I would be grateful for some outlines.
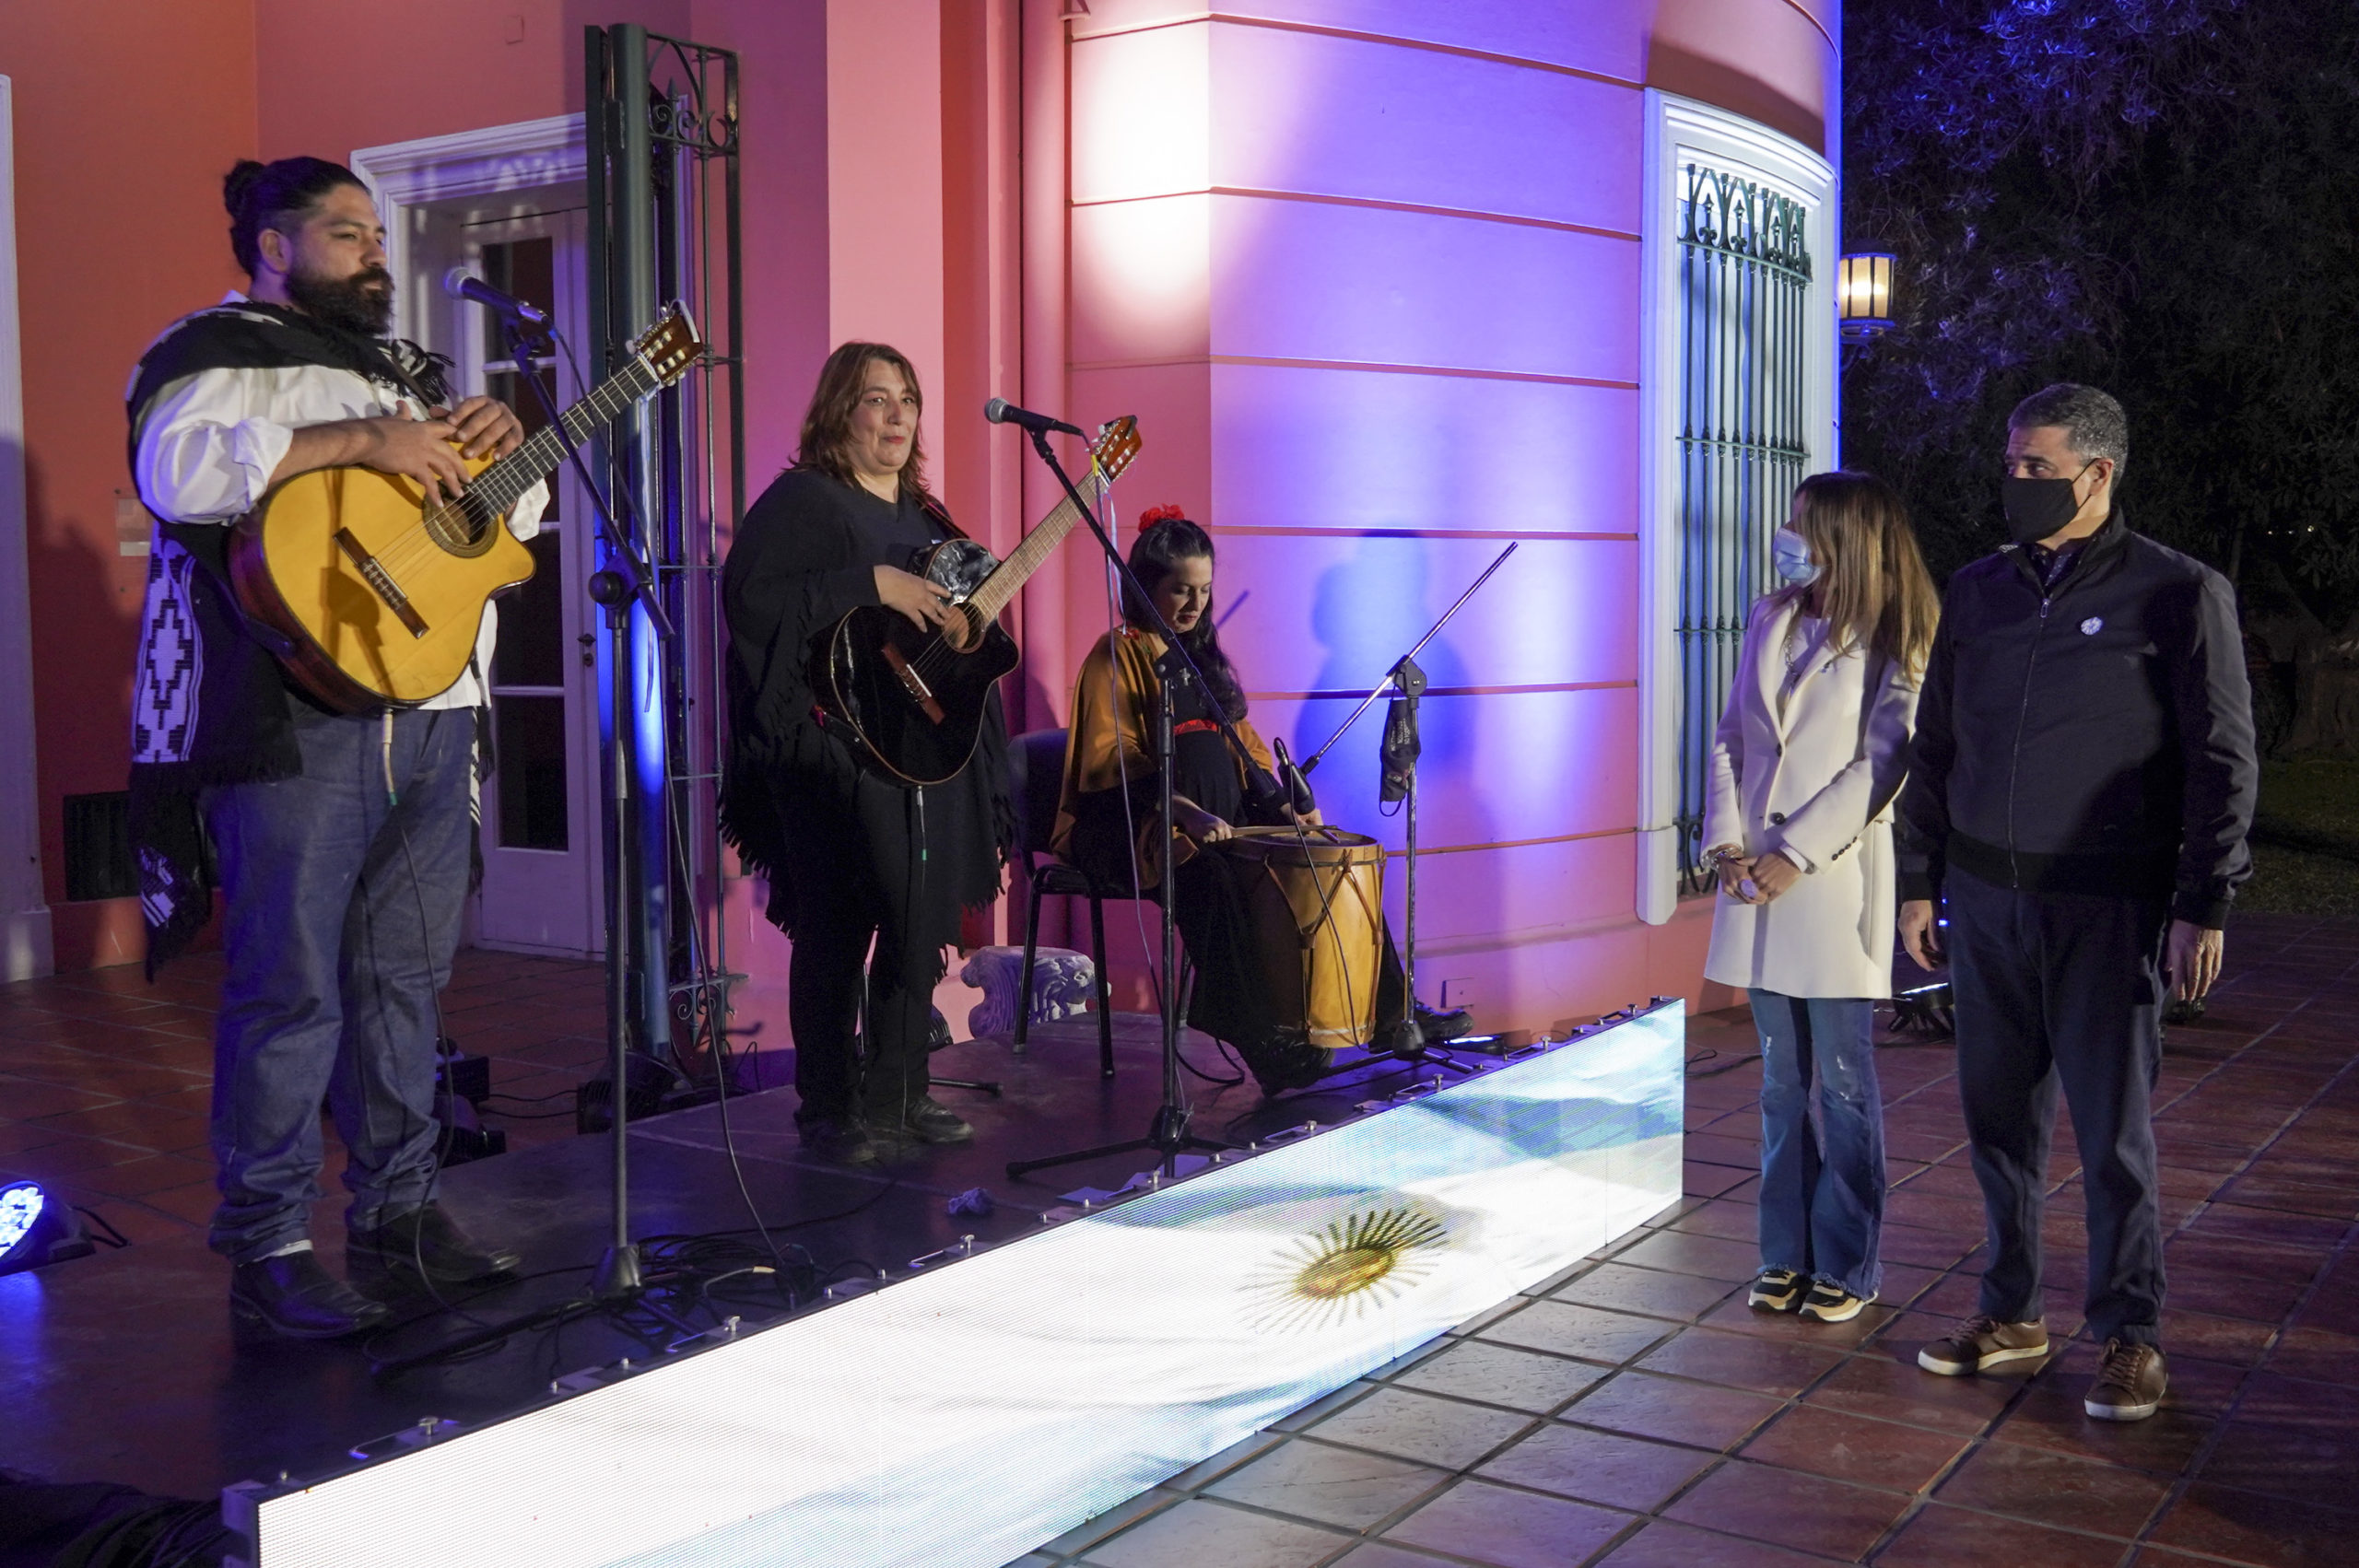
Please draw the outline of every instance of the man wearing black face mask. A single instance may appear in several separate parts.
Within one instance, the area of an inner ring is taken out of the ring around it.
[[[1914,761],[1900,805],[1900,933],[1912,958],[1930,970],[1947,957],[1954,988],[1961,1101],[1989,1233],[1978,1314],[1918,1358],[1926,1370],[1953,1376],[2046,1353],[2040,1258],[2045,1167],[2060,1086],[2070,1106],[2087,1193],[2087,1330],[2105,1349],[2083,1407],[2092,1418],[2131,1422],[2154,1413],[2168,1382],[2157,1335],[2165,1281],[2150,1098],[2158,1071],[2164,994],[2200,999],[2218,977],[2226,913],[2250,866],[2246,845],[2259,775],[2233,590],[2211,568],[2130,531],[2115,494],[2128,449],[2121,406],[2103,391],[2063,383],[2032,395],[2011,415],[2003,498],[2010,544],[1952,579],[1920,703]],[[1934,919],[1945,895],[1948,931]]]

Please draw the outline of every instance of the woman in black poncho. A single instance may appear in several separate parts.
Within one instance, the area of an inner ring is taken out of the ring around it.
[[[808,673],[814,644],[856,606],[881,604],[921,625],[947,623],[945,592],[907,569],[923,549],[958,532],[924,485],[919,427],[922,395],[908,358],[884,344],[845,343],[827,358],[804,421],[796,462],[754,504],[740,525],[724,568],[733,743],[723,790],[724,820],[748,870],[769,880],[769,918],[793,939],[789,997],[804,1142],[840,1164],[874,1162],[881,1141],[959,1142],[972,1129],[926,1094],[930,999],[966,912],[997,897],[1014,829],[1006,789],[1006,724],[994,691],[973,756],[953,779],[919,790],[863,761],[853,738],[818,713]],[[858,1030],[866,963],[865,1060]]]

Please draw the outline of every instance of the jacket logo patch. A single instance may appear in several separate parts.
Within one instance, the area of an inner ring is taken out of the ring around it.
[[[2103,627],[2104,623],[2102,617],[2091,616],[2080,623],[2079,630],[2085,636],[2094,635]]]

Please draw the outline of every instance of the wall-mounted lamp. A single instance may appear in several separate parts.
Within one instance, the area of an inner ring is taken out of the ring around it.
[[[1842,337],[1850,342],[1864,342],[1892,329],[1895,323],[1892,308],[1893,278],[1896,257],[1884,252],[1845,254],[1840,260],[1837,282],[1838,318]]]

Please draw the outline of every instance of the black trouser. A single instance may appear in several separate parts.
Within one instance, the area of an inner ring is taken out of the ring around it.
[[[2041,1233],[2046,1168],[2060,1084],[2070,1109],[2081,1155],[2086,1208],[2088,1326],[2094,1337],[2155,1344],[2165,1284],[2151,1097],[2159,1070],[2163,949],[2169,910],[2161,899],[2001,889],[1952,867],[1948,879],[1948,949],[1954,991],[1960,1090],[1974,1165],[1985,1199],[1989,1250],[1978,1310],[2005,1322],[2041,1316]]]
[[[859,1113],[889,1120],[927,1092],[932,993],[944,970],[942,946],[957,921],[954,895],[926,883],[927,861],[917,853],[921,825],[918,792],[863,773],[855,782],[850,819],[820,821],[807,809],[787,837],[786,856],[795,892],[789,994],[801,1120]],[[866,1060],[862,1059],[859,1020],[865,970]]]

